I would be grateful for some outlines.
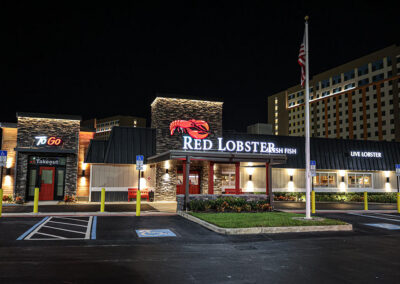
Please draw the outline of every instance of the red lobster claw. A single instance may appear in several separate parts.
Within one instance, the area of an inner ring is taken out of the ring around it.
[[[196,120],[193,119],[189,120],[178,120],[171,122],[170,127],[170,132],[172,136],[177,128],[179,132],[189,134],[192,138],[197,139],[202,139],[206,138],[209,134],[209,126],[207,122],[202,120]]]

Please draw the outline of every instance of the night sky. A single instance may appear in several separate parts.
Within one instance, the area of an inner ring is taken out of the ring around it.
[[[297,63],[298,50],[303,37],[305,14],[310,16],[309,30],[310,38],[310,76],[392,44],[399,44],[400,35],[400,5],[392,1],[320,1],[313,3],[305,1],[225,1],[169,1],[157,2],[136,0],[124,5],[117,5],[114,0],[102,5],[100,0],[88,6],[82,1],[62,6],[56,0],[43,5],[35,1],[14,3],[12,7],[2,4],[3,27],[1,64],[2,75],[0,79],[1,105],[0,121],[16,122],[15,113],[19,111],[81,115],[85,119],[119,114],[150,117],[150,104],[158,93],[224,101],[224,128],[244,131],[247,125],[258,122],[267,122],[267,96],[300,83],[300,69]]]

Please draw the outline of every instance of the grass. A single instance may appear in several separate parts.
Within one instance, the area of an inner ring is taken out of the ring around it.
[[[304,214],[300,214],[281,212],[250,213],[203,213],[191,212],[190,214],[193,216],[223,228],[237,228],[260,227],[277,227],[296,226],[341,225],[347,224],[344,222],[332,219],[325,219],[318,221],[305,221],[292,219],[295,217],[304,217]]]

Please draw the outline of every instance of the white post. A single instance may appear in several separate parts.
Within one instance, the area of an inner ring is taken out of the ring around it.
[[[310,176],[311,178],[310,169],[310,134],[309,111],[309,48],[308,41],[309,43],[308,36],[308,15],[305,18],[305,48],[306,62],[305,67],[306,71],[305,86],[305,145],[306,167],[306,171],[305,175],[306,183],[306,219],[311,219],[311,206],[310,197],[311,187]]]

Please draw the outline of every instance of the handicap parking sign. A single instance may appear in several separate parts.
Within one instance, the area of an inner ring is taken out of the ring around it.
[[[5,165],[6,167],[7,157],[7,151],[0,151],[0,166],[4,167]]]
[[[136,170],[143,170],[143,166],[144,156],[142,155],[137,155],[136,158]]]
[[[396,170],[396,176],[400,176],[400,164],[396,164],[395,166]]]

